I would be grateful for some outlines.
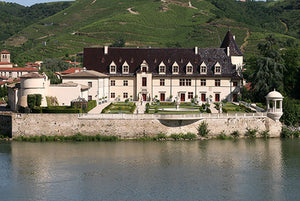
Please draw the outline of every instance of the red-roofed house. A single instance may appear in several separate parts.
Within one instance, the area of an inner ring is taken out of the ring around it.
[[[2,51],[1,53],[0,64],[0,76],[4,76],[10,78],[18,78],[23,75],[34,72],[38,72],[38,69],[33,67],[13,67],[13,65],[10,61],[10,52],[6,51]]]

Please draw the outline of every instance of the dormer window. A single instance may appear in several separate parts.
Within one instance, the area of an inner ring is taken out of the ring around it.
[[[221,74],[221,67],[219,63],[217,62],[215,65],[214,71],[215,69],[215,74]]]
[[[207,72],[207,67],[205,63],[203,62],[200,66],[200,74],[206,74]]]
[[[193,72],[193,67],[191,63],[189,62],[186,67],[186,74],[192,74]]]
[[[174,62],[174,64],[172,66],[172,73],[174,74],[178,74],[179,72],[179,67],[177,63],[178,62]]]
[[[111,74],[115,74],[116,72],[116,65],[113,61],[110,65],[110,72]]]
[[[164,63],[162,61],[159,66],[159,74],[165,74],[166,72],[166,67]]]
[[[142,64],[141,65],[141,71],[143,72],[147,72],[148,70],[148,65],[146,61],[144,60]]]
[[[124,74],[128,74],[129,72],[129,66],[127,62],[126,63],[126,60],[122,66],[122,73]]]

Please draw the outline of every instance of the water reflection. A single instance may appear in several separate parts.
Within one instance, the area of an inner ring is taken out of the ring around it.
[[[295,187],[299,187],[298,183],[300,162],[299,140],[289,141],[283,141],[279,139],[263,140],[254,140],[220,141],[222,140],[181,142],[146,142],[88,143],[21,143],[15,142],[8,144],[0,144],[0,173],[1,183],[0,194],[5,196],[3,200],[289,200],[300,195]]]

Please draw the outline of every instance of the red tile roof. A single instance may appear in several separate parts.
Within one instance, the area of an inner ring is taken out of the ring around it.
[[[11,53],[5,50],[0,53],[2,54],[9,54]]]
[[[78,67],[74,68],[76,67],[72,68],[71,68],[65,71],[61,72],[61,74],[66,75],[64,74],[69,74],[82,71],[82,69]]]
[[[5,71],[20,72],[37,72],[38,70],[37,68],[25,67],[16,67],[12,68],[0,68],[0,73],[1,71]]]

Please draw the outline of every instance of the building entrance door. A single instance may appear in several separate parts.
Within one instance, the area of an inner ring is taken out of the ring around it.
[[[182,92],[180,98],[181,102],[185,102],[185,94],[183,93]]]
[[[166,94],[162,93],[160,95],[160,101],[165,101],[165,95]]]
[[[146,94],[142,94],[143,101],[146,101]]]

